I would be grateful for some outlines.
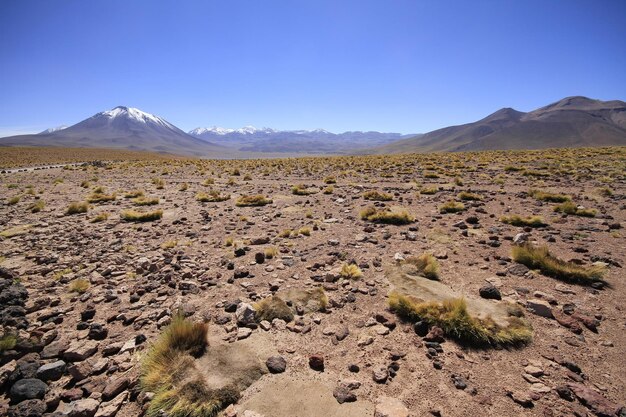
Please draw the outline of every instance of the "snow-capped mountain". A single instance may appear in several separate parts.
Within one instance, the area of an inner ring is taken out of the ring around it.
[[[237,129],[224,128],[215,126],[208,128],[199,127],[188,132],[190,135],[241,151],[303,153],[345,153],[355,149],[384,145],[393,141],[415,135],[403,135],[399,133],[362,132],[347,132],[336,134],[323,129],[307,130],[278,130],[270,128],[257,128],[253,126],[247,126]]]
[[[0,139],[0,145],[45,146],[85,147],[144,150],[177,154],[207,156],[224,149],[208,141],[197,138],[186,133],[161,117],[131,107],[119,106],[109,110],[101,112],[63,130],[45,131],[39,134],[15,136]]]
[[[41,132],[40,133],[40,134],[44,134],[51,133],[65,129],[69,126],[65,125],[60,125],[62,126],[52,127],[47,129]]]

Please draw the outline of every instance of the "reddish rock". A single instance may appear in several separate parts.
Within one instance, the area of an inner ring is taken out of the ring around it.
[[[570,383],[566,386],[571,389],[580,402],[591,410],[600,417],[613,417],[618,415],[622,407],[614,403],[607,399],[599,393],[588,387],[582,384],[576,383]]]
[[[578,334],[582,333],[582,328],[577,320],[571,316],[569,316],[555,309],[552,313],[556,321],[562,326],[567,328],[573,332],[573,333]]]
[[[445,341],[444,337],[444,333],[442,329],[441,328],[437,326],[432,326],[434,327],[431,327],[429,332],[424,338],[425,341],[441,343]]]

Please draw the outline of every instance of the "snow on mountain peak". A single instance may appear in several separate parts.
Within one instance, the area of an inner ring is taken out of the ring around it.
[[[56,132],[67,128],[69,126],[65,125],[60,125],[62,126],[52,127],[47,129],[39,133],[42,134],[46,134]]]
[[[225,135],[229,133],[236,131],[233,129],[224,128],[220,127],[214,126],[213,127],[207,128],[203,128],[199,127],[194,129],[189,132],[189,134],[194,135],[199,135],[207,133],[211,133],[219,135]]]
[[[117,106],[111,110],[102,112],[101,115],[112,119],[123,117],[137,122],[146,123],[153,123],[172,129],[176,128],[168,122],[161,118],[152,114],[144,112],[136,108],[129,107],[123,106]]]

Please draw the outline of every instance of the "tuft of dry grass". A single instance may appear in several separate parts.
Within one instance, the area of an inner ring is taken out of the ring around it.
[[[512,215],[508,216],[502,216],[500,219],[501,222],[515,226],[526,227],[526,226],[531,227],[543,227],[547,225],[541,216],[531,216],[524,218],[518,215]]]
[[[377,223],[400,225],[412,223],[416,219],[405,210],[395,209],[377,209],[374,207],[370,206],[361,211],[360,214],[361,219],[372,222]]]
[[[273,203],[273,200],[267,198],[262,195],[254,195],[250,196],[246,195],[242,195],[244,196],[239,197],[236,202],[236,206],[241,207],[258,206],[262,206]]]
[[[115,193],[107,195],[108,194],[104,194],[103,190],[100,186],[98,189],[94,191],[91,195],[87,197],[87,202],[92,203],[100,203],[104,202],[115,201],[116,199],[116,195]]]
[[[70,204],[66,210],[65,214],[70,215],[82,213],[86,213],[88,211],[89,207],[88,203],[86,202],[74,202]]]
[[[77,278],[70,282],[69,286],[68,288],[70,292],[74,292],[79,294],[83,294],[84,293],[89,289],[90,285],[89,281],[85,279],[81,278]]]
[[[268,247],[270,248],[266,248],[264,252],[265,256],[267,259],[271,259],[277,256],[278,252],[278,249],[275,247]]]
[[[136,206],[148,206],[155,205],[159,204],[159,198],[150,198],[142,196],[132,199],[132,203]]]
[[[540,246],[538,247],[528,244],[520,246],[514,246],[512,250],[512,257],[514,261],[526,265],[528,268],[540,270],[543,274],[565,281],[579,284],[590,285],[596,282],[603,282],[602,278],[607,270],[603,267],[599,266],[584,267],[571,262],[564,261],[552,255],[546,246]]]
[[[393,199],[393,195],[375,190],[374,190],[363,193],[363,197],[364,199],[374,201],[390,201]]]
[[[417,275],[419,275],[432,280],[438,280],[440,267],[438,261],[432,254],[428,253],[423,253],[422,255],[409,257],[402,262],[405,264],[409,264],[415,267]]]
[[[16,205],[21,200],[21,196],[19,195],[12,197],[8,199],[7,204],[10,205]]]
[[[220,194],[220,192],[216,190],[211,190],[207,193],[201,192],[196,195],[196,200],[200,202],[221,202],[230,199],[230,194]]]
[[[142,389],[146,392],[153,392],[154,396],[146,413],[150,417],[155,417],[165,414],[171,417],[215,417],[226,406],[237,401],[239,394],[235,389],[231,387],[215,390],[210,389],[195,368],[194,357],[198,357],[205,351],[208,344],[207,339],[208,326],[204,323],[198,323],[187,320],[182,314],[176,314],[160,336],[149,348],[141,362],[141,371],[140,382]]]
[[[294,316],[293,312],[289,306],[278,296],[270,296],[253,305],[256,312],[255,317],[258,322],[265,320],[270,322],[275,318],[281,319],[288,323],[293,320]]]
[[[438,188],[436,187],[423,187],[419,190],[420,194],[429,195],[433,195],[437,193],[438,192]]]
[[[29,207],[29,210],[33,213],[37,213],[41,211],[42,211],[45,206],[45,202],[43,200],[39,199],[36,200],[36,201],[32,203]]]
[[[463,203],[457,202],[451,200],[439,207],[439,212],[443,214],[446,213],[456,213],[465,210],[465,206]]]
[[[304,196],[316,193],[317,191],[313,190],[309,190],[306,185],[302,184],[297,184],[299,185],[296,185],[291,188],[292,194],[296,195],[300,195]]]
[[[102,222],[107,220],[109,216],[109,214],[105,212],[101,213],[100,213],[90,220],[90,222],[95,223],[97,223]]]
[[[569,215],[573,215],[585,217],[595,217],[598,211],[594,209],[588,209],[580,208],[574,203],[570,201],[567,201],[554,207],[554,211],[559,213],[563,213]]]
[[[541,201],[545,201],[557,203],[562,203],[571,200],[571,197],[567,195],[546,192],[534,189],[531,189],[528,194],[532,197],[536,199]]]
[[[388,303],[391,309],[402,318],[413,322],[424,321],[430,325],[440,327],[445,334],[463,343],[480,346],[489,345],[520,345],[528,343],[532,338],[532,331],[530,327],[523,319],[513,316],[509,317],[509,326],[503,328],[499,326],[489,317],[479,319],[470,315],[467,309],[467,305],[464,299],[460,298],[445,300],[441,302],[433,301],[426,302],[394,292],[389,295]]]
[[[340,276],[343,278],[348,279],[359,279],[363,277],[363,274],[360,268],[355,264],[343,264],[340,272]]]
[[[463,191],[456,196],[461,200],[468,201],[478,201],[483,199],[480,195],[474,193]]]
[[[124,194],[124,198],[128,198],[126,199],[132,198],[136,198],[143,197],[144,195],[144,191],[142,190],[133,190]]]
[[[162,218],[163,210],[157,210],[149,212],[141,212],[133,210],[123,210],[120,215],[121,219],[127,221],[140,222],[144,222],[157,220]]]

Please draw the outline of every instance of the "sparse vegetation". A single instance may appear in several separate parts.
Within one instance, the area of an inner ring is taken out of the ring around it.
[[[360,212],[361,219],[372,222],[377,223],[392,224],[399,225],[411,223],[416,219],[403,209],[377,209],[374,207],[368,207]]]
[[[438,280],[439,278],[439,271],[440,267],[438,261],[432,254],[428,253],[423,253],[422,255],[405,258],[404,263],[409,264],[416,268],[415,272],[419,275],[429,279]]]
[[[230,199],[230,194],[222,194],[216,190],[211,190],[207,193],[200,192],[196,196],[196,200],[202,202],[221,202]]]
[[[547,225],[541,216],[531,216],[524,218],[518,215],[512,215],[508,216],[502,216],[500,219],[501,222],[515,226],[526,227],[543,227]]]
[[[374,201],[389,201],[393,199],[393,195],[375,190],[374,190],[363,193],[363,197],[364,199]]]
[[[550,202],[559,203],[570,201],[571,197],[566,195],[547,192],[542,191],[533,189],[531,189],[528,194],[532,197],[538,200]]]
[[[132,190],[134,191],[130,191],[124,194],[124,197],[128,199],[132,198],[134,199],[145,196],[144,195],[144,191],[142,190]]]
[[[239,393],[233,388],[226,388],[219,390],[212,390],[208,387],[195,367],[194,358],[199,356],[206,350],[208,326],[204,323],[192,322],[179,313],[172,318],[172,322],[167,326],[156,342],[151,345],[142,360],[140,382],[143,390],[153,392],[154,396],[146,413],[149,417],[154,417],[165,413],[171,417],[214,417],[224,408],[238,399]]]
[[[152,181],[152,182],[156,187],[156,189],[163,189],[165,185],[165,181],[162,179],[158,178],[154,178]]]
[[[278,296],[271,296],[264,299],[254,305],[256,312],[255,318],[259,322],[265,320],[270,322],[276,318],[284,320],[286,322],[293,321],[294,315],[290,307]]]
[[[45,202],[43,200],[39,199],[36,200],[36,201],[32,203],[29,207],[29,210],[33,213],[37,213],[41,211],[42,211],[45,206]]]
[[[143,197],[138,197],[133,199],[132,202],[135,206],[148,206],[155,205],[159,204],[159,198],[151,198],[145,197],[141,196]]]
[[[15,205],[20,202],[21,196],[17,195],[17,196],[12,197],[8,199],[7,204],[10,205]]]
[[[65,214],[68,215],[72,215],[76,214],[85,213],[89,210],[89,206],[87,202],[74,202],[70,204],[66,210]]]
[[[574,203],[570,201],[567,201],[563,203],[554,207],[554,211],[556,212],[584,217],[595,217],[597,213],[597,210],[591,209],[580,208]]]
[[[451,200],[439,207],[439,209],[440,213],[444,214],[445,213],[456,213],[465,210],[465,205],[462,203]]]
[[[158,210],[147,212],[141,212],[133,210],[125,210],[121,212],[120,216],[122,220],[136,222],[144,222],[157,220],[162,218],[163,210]]]
[[[598,266],[585,267],[571,262],[564,261],[552,255],[546,246],[540,246],[538,247],[528,244],[520,246],[514,246],[512,250],[512,257],[514,261],[526,265],[528,268],[540,270],[545,275],[561,280],[574,283],[590,285],[596,282],[601,282],[606,270],[604,267]]]
[[[292,194],[297,195],[307,195],[314,194],[316,191],[308,189],[306,185],[302,184],[297,184],[299,185],[296,185],[291,188]]]
[[[479,195],[474,193],[463,191],[456,195],[458,199],[466,201],[478,201],[482,199]]]
[[[4,333],[0,338],[0,354],[4,353],[3,352],[11,350],[16,346],[17,342],[17,336],[14,334],[8,333]]]
[[[360,268],[355,264],[343,264],[340,273],[341,277],[347,279],[357,279],[362,278],[363,274]]]
[[[103,190],[100,186],[99,189],[95,190],[91,195],[87,197],[87,202],[90,203],[99,203],[112,201],[116,200],[116,194],[114,193],[109,195],[105,194]]]
[[[90,284],[88,280],[82,278],[79,278],[72,280],[69,285],[69,291],[81,294],[85,293],[89,288]]]
[[[489,317],[482,319],[473,317],[469,314],[465,300],[460,298],[446,300],[442,302],[433,301],[425,302],[394,292],[389,297],[389,307],[402,318],[411,322],[424,321],[431,326],[439,326],[445,334],[463,343],[480,346],[489,345],[517,345],[529,343],[532,338],[532,331],[529,325],[520,318],[513,316],[509,317],[509,326],[503,328],[499,326]]]
[[[432,195],[433,195],[437,193],[438,192],[438,188],[436,187],[422,187],[419,192],[421,193],[419,194]]]
[[[93,223],[97,223],[102,222],[107,220],[109,216],[109,214],[105,212],[102,212],[97,215],[90,220]]]
[[[244,195],[239,197],[236,202],[236,206],[240,207],[257,206],[263,206],[269,204],[273,202],[272,200],[267,198],[262,195],[254,195],[250,196]]]

